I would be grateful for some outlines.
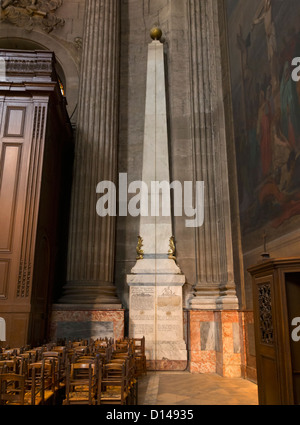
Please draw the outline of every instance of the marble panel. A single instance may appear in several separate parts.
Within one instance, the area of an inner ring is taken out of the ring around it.
[[[105,337],[108,330],[112,329],[112,335],[115,339],[124,338],[124,309],[116,310],[92,310],[91,308],[84,310],[82,306],[82,310],[76,310],[77,306],[69,305],[54,305],[51,318],[50,339],[55,340],[62,322],[66,331],[73,329],[75,332],[75,326],[78,326],[78,329],[83,329],[85,326],[87,334],[92,328],[97,329],[98,332],[102,332],[97,337]],[[94,328],[96,322],[98,325]]]
[[[234,353],[241,353],[241,349],[240,332],[240,327],[239,323],[235,323],[237,322],[233,323],[232,324],[233,343],[233,349]]]
[[[201,350],[204,351],[208,351],[215,350],[215,323],[213,322],[202,322],[200,325],[200,330]]]
[[[221,323],[219,322],[215,322],[215,348],[217,352],[220,352],[222,347],[222,336]]]
[[[87,322],[77,322],[66,321],[57,323],[56,336],[57,339],[62,339],[66,338],[71,340],[79,338],[91,338],[95,339],[100,338],[114,338],[114,326],[113,322],[97,322],[93,321]]]

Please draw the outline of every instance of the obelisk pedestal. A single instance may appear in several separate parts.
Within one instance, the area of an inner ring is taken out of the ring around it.
[[[169,167],[165,80],[164,59],[164,45],[160,42],[161,32],[157,27],[151,31],[152,42],[148,47],[147,78],[143,154],[142,180],[148,189],[148,194],[141,193],[141,211],[145,211],[148,206],[148,215],[141,213],[140,222],[139,253],[136,264],[127,277],[127,282],[130,288],[129,309],[129,336],[139,338],[145,336],[146,353],[148,368],[157,370],[186,369],[187,351],[183,336],[183,321],[182,288],[185,282],[185,277],[176,263],[174,255],[175,249],[171,215],[161,214],[170,207],[170,193],[162,194],[159,190],[154,197],[152,182],[170,182]],[[154,198],[159,205],[151,205]]]
[[[145,336],[147,365],[148,369],[161,370],[182,370],[186,368],[187,364],[187,352],[186,345],[183,338],[183,317],[182,294],[182,287],[185,282],[185,276],[181,274],[176,275],[156,274],[127,275],[127,282],[130,287],[129,324],[129,336],[139,338]]]

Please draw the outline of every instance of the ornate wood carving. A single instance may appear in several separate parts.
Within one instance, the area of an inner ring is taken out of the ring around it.
[[[271,289],[271,285],[267,283],[258,287],[258,295],[259,315],[261,335],[261,342],[266,344],[273,345],[274,342],[273,337],[273,325],[272,312]]]
[[[25,60],[9,59],[11,60],[6,60],[6,72],[9,73],[22,73],[29,74],[35,72],[47,72],[45,73],[53,72],[52,67],[52,62],[48,60],[40,60],[37,62],[34,60]]]
[[[33,52],[23,51],[17,56],[15,55],[14,51],[2,51],[1,56],[2,60],[5,62],[5,79],[8,80],[12,79],[15,81],[24,81],[24,77],[27,82],[36,81],[36,76],[39,74],[40,82],[42,78],[44,82],[50,82],[56,78],[54,70],[54,61],[53,57],[45,52],[40,52],[37,54],[33,54]]]
[[[40,27],[45,32],[49,33],[55,29],[58,25],[64,25],[64,19],[57,16],[55,12],[62,4],[64,0],[3,0],[1,6],[1,15],[0,19],[1,21],[10,23],[19,27],[26,28],[27,30],[31,30],[35,27]]]

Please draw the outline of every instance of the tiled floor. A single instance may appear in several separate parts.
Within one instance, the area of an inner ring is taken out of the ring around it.
[[[247,380],[236,378],[224,378],[216,374],[192,374],[188,372],[148,372],[147,376],[139,379],[139,405],[258,405],[257,385]]]

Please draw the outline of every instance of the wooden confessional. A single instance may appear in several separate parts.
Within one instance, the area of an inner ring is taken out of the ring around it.
[[[6,320],[6,342],[1,344],[18,347],[28,343],[37,344],[43,342],[47,336],[49,309],[51,305],[54,282],[61,278],[65,261],[69,198],[73,151],[72,130],[66,110],[65,99],[61,92],[55,69],[55,55],[48,51],[22,51],[0,50],[1,62],[5,61],[5,72],[0,81],[0,264],[0,316]]]
[[[259,404],[270,405],[300,404],[300,327],[296,324],[300,325],[300,258],[281,258],[279,259],[270,259],[248,269],[252,276],[253,288],[254,316],[257,372]]]

